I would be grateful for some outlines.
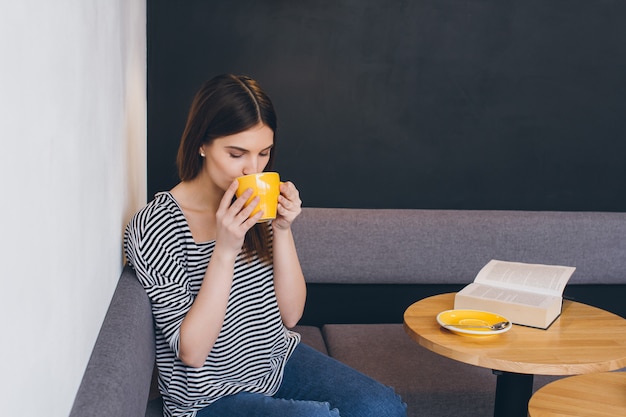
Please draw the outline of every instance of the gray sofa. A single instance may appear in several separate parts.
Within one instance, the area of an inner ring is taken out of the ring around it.
[[[457,290],[472,281],[479,269],[491,259],[569,265],[578,267],[565,291],[566,296],[625,316],[626,270],[626,213],[487,211],[305,208],[294,226],[294,234],[309,291],[305,315],[296,330],[302,334],[304,342],[395,388],[407,403],[409,416],[490,416],[493,412],[496,378],[491,371],[441,357],[419,346],[406,335],[402,326],[402,312],[413,302],[427,295]],[[71,411],[71,416],[161,416],[161,404],[154,385],[154,336],[149,301],[130,268],[124,268]],[[556,377],[540,376],[535,378],[535,389]]]

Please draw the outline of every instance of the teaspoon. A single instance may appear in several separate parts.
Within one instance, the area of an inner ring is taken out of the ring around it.
[[[452,324],[448,324],[443,327],[449,327],[476,328],[484,328],[492,330],[501,330],[505,328],[509,325],[509,321],[501,321],[503,322],[499,322],[492,325],[472,325]]]

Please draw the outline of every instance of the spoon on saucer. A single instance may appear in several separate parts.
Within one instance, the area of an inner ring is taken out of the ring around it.
[[[501,321],[503,322],[498,322],[492,325],[474,325],[452,324],[447,324],[443,327],[469,328],[483,328],[493,330],[502,330],[511,324],[507,321]]]

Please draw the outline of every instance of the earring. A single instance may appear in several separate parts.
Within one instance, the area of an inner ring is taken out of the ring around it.
[[[205,158],[204,157],[206,156],[204,152],[202,150],[200,153],[201,157]]]

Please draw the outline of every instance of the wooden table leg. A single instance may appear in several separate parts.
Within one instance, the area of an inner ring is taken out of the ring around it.
[[[496,394],[494,412],[494,417],[528,417],[528,403],[532,395],[533,381],[533,374],[521,374],[494,370],[493,372],[497,377]]]

